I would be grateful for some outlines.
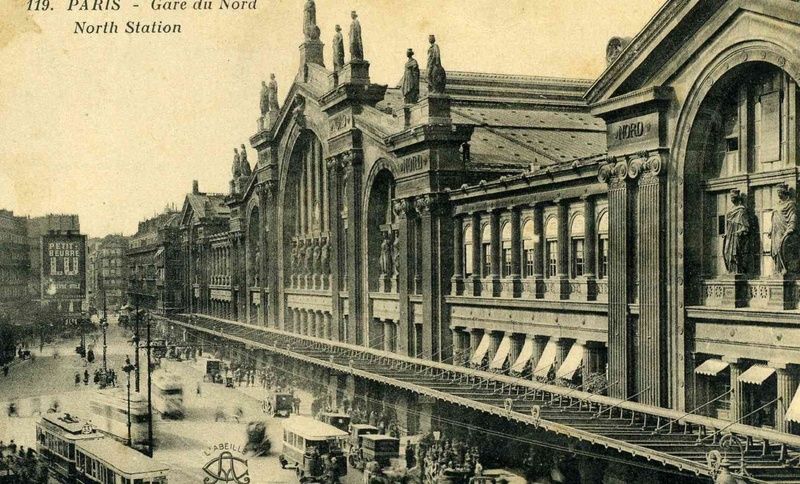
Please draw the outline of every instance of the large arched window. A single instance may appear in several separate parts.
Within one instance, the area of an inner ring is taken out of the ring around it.
[[[570,248],[571,276],[575,278],[583,276],[585,271],[584,263],[585,245],[585,219],[582,214],[574,215],[570,228]]]
[[[395,266],[401,264],[397,255],[399,248],[399,239],[396,233],[398,229],[395,223],[395,217],[392,207],[395,190],[395,181],[390,171],[382,168],[374,177],[370,191],[366,213],[368,222],[366,226],[367,234],[369,260],[376,262],[367,265],[369,287],[370,291],[380,290],[385,292],[396,290],[397,286],[390,283],[392,279],[399,276],[400,267]]]
[[[512,232],[510,223],[504,223],[501,233],[501,246],[502,250],[501,254],[502,260],[501,262],[502,266],[502,277],[510,277],[512,270]]]
[[[598,279],[606,279],[608,274],[608,254],[609,250],[608,215],[607,211],[600,215],[597,225],[597,233],[598,237],[597,246],[597,275]]]
[[[472,224],[466,224],[463,229],[463,239],[464,243],[463,256],[463,265],[466,278],[472,275],[474,271],[473,264],[473,255],[472,232]]]
[[[524,224],[521,231],[522,239],[522,258],[524,265],[524,277],[529,278],[533,277],[535,268],[534,257],[535,257],[534,250],[534,229],[532,220],[527,220]]]
[[[481,255],[482,267],[481,273],[482,277],[489,277],[491,274],[491,230],[489,224],[485,224],[482,229],[481,246]]]
[[[555,277],[558,273],[558,221],[556,217],[552,216],[547,221],[545,228],[545,236],[546,242],[545,251],[547,277]]]

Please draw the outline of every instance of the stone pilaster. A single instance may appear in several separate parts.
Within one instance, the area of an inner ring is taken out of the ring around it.
[[[340,193],[341,161],[336,157],[330,157],[326,161],[328,190],[330,202],[328,206],[329,212],[328,216],[330,229],[329,234],[329,244],[330,278],[329,285],[332,299],[331,310],[331,318],[338,323],[331,326],[331,339],[338,341],[344,341],[344,335],[340,330],[339,322],[342,317],[340,294],[342,277],[340,273],[341,267],[340,258],[345,256],[339,252],[342,234],[341,206]]]
[[[780,432],[791,433],[793,424],[786,420],[786,412],[793,399],[798,386],[798,375],[796,369],[790,364],[770,362],[769,366],[776,369],[777,385],[777,394],[778,402],[776,402],[775,425],[775,430]]]
[[[500,296],[502,288],[500,279],[501,271],[501,259],[500,254],[501,250],[500,231],[500,214],[498,210],[492,210],[490,213],[490,234],[491,238],[490,249],[490,272],[489,277],[485,279],[487,285],[490,289],[490,294],[485,294],[495,297]]]
[[[464,273],[463,260],[464,254],[463,225],[460,217],[456,217],[454,222],[453,239],[453,262],[454,266],[453,275],[451,282],[451,295],[461,295],[464,291]]]
[[[414,342],[414,330],[411,316],[409,296],[413,291],[413,282],[410,276],[414,262],[412,257],[413,235],[411,224],[413,220],[413,199],[401,199],[393,201],[393,210],[395,214],[398,227],[399,245],[398,249],[399,253],[396,258],[399,267],[397,267],[398,277],[399,319],[398,323],[397,352],[403,355],[409,356],[413,354]]]
[[[348,322],[349,326],[348,331],[350,343],[361,344],[369,344],[363,340],[362,311],[362,291],[360,275],[362,274],[361,228],[362,193],[363,154],[360,149],[353,149],[343,155],[343,166],[346,174],[345,203],[348,215],[348,225],[346,246],[348,283]]]
[[[521,257],[522,253],[521,234],[520,207],[513,207],[511,210],[510,225],[511,223],[511,272],[509,276],[510,287],[504,291],[504,296],[511,297],[519,297],[522,291],[521,278]]]
[[[737,422],[744,414],[744,407],[745,403],[744,396],[744,384],[739,381],[739,377],[742,373],[743,369],[741,364],[738,358],[734,358],[722,357],[723,361],[729,362],[730,386],[732,392],[730,396],[730,411],[729,413],[731,422]]]
[[[529,297],[538,298],[543,298],[545,289],[544,272],[545,263],[544,238],[544,229],[543,208],[542,204],[538,203],[533,205],[534,245],[534,273],[528,293]]]
[[[481,257],[481,239],[480,214],[476,212],[471,213],[472,245],[473,250],[472,257],[472,274],[471,278],[472,294],[474,296],[480,296],[482,292],[481,273],[481,268],[482,264]]]

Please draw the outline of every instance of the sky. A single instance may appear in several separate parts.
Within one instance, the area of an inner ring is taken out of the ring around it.
[[[79,213],[83,233],[96,237],[111,233],[134,234],[138,222],[173,204],[180,207],[195,178],[203,191],[227,192],[233,148],[247,142],[256,129],[261,82],[275,72],[282,100],[299,67],[299,45],[302,41],[303,0],[257,0],[255,11],[151,11],[151,0],[119,0],[119,11],[67,11],[68,0],[51,0],[52,11],[27,12],[28,0],[0,0],[0,206],[21,215]],[[351,9],[358,12],[372,82],[395,86],[401,77],[407,47],[424,54],[429,33],[435,34],[441,49],[443,66],[449,70],[569,77],[596,78],[605,68],[605,46],[611,36],[634,36],[656,12],[664,0],[635,0],[624,2],[605,0],[317,0],[317,21],[325,47],[326,65],[331,66],[330,43],[336,23],[341,24],[346,42]],[[126,20],[181,22],[180,35],[74,35],[75,21],[99,22],[114,20],[123,27]],[[257,156],[249,149],[251,164]]]

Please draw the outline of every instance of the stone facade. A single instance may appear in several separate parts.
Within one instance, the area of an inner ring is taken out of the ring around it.
[[[30,298],[29,281],[31,272],[30,255],[27,234],[26,218],[15,216],[12,211],[0,210],[0,302],[7,302]]]
[[[162,213],[139,223],[137,232],[130,238],[125,257],[127,266],[128,284],[127,288],[129,304],[135,305],[137,301],[141,308],[153,310],[161,314],[184,309],[183,291],[182,270],[183,263],[179,225],[180,211],[168,209]]]
[[[126,260],[126,253],[128,249],[129,238],[121,235],[112,234],[98,240],[92,240],[89,244],[90,250],[88,262],[93,266],[91,270],[93,278],[89,284],[92,296],[90,302],[91,307],[101,311],[106,307],[108,311],[116,311],[126,304],[128,288],[128,266]]]

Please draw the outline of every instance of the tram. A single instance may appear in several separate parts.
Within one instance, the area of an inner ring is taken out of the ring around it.
[[[126,390],[117,388],[98,390],[90,403],[92,414],[92,422],[95,427],[107,435],[124,444],[128,444],[128,402]],[[146,396],[140,393],[130,392],[130,401],[131,445],[136,448],[143,449],[147,447],[147,430],[148,412]]]
[[[77,471],[77,477],[76,482],[83,484],[95,484],[99,482],[105,484],[168,484],[168,467],[118,442],[107,438],[81,441],[77,444],[75,450],[75,463]]]
[[[279,458],[282,468],[293,467],[300,482],[319,482],[326,470],[324,463],[330,459],[335,459],[338,476],[343,476],[347,474],[347,464],[342,450],[339,445],[341,440],[348,436],[347,432],[309,417],[299,416],[289,417],[283,427],[283,448]]]
[[[58,483],[75,483],[77,474],[75,463],[76,444],[85,441],[104,439],[104,434],[98,431],[87,421],[66,413],[62,414],[46,413],[36,424],[36,450],[47,464],[51,471],[51,477]]]
[[[183,419],[185,411],[183,401],[183,383],[178,375],[161,370],[153,373],[152,379],[153,391],[153,408],[160,413],[162,418]]]

